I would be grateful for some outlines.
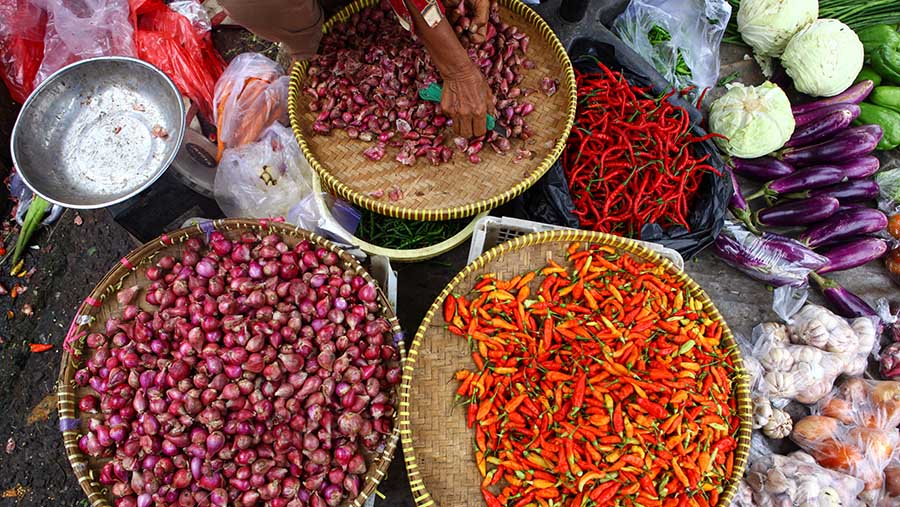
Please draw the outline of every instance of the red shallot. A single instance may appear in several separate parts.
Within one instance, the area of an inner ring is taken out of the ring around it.
[[[90,419],[88,430],[78,441],[79,449],[90,457],[109,458],[97,478],[116,498],[116,507],[262,505],[281,507],[336,506],[359,495],[367,468],[366,456],[381,451],[393,426],[395,386],[401,381],[397,349],[374,286],[352,269],[345,268],[335,253],[304,240],[291,248],[276,234],[259,237],[249,233],[233,240],[213,231],[207,247],[194,238],[186,242],[179,258],[165,255],[144,270],[149,286],[124,289],[117,300],[123,307],[121,314],[106,321],[103,333],[86,334],[76,346],[89,349],[84,367],[75,373],[75,384],[91,387],[96,393],[84,395],[78,405],[81,416]]]

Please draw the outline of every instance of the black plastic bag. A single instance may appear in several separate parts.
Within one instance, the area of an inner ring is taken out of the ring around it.
[[[691,232],[680,226],[674,226],[664,230],[659,224],[645,224],[641,231],[641,239],[658,243],[678,251],[685,259],[689,259],[714,242],[722,227],[732,189],[730,182],[725,173],[725,164],[711,139],[695,145],[699,155],[709,154],[708,163],[720,171],[721,177],[709,172],[704,176],[687,219]],[[582,72],[600,72],[596,64],[596,59],[611,69],[622,72],[631,84],[650,88],[653,94],[665,94],[672,86],[646,61],[605,28],[597,27],[591,39],[580,38],[573,41],[569,51],[575,67]],[[703,115],[695,106],[676,94],[668,99],[672,104],[685,109],[689,114],[693,134],[699,137],[708,133],[700,127]]]
[[[561,164],[557,161],[538,182],[512,201],[511,206],[513,217],[554,225],[572,228],[579,228],[579,221],[574,212],[574,206]]]

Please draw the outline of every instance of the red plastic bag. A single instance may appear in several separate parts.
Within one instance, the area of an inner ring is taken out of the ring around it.
[[[215,85],[225,66],[225,62],[214,47],[209,31],[203,30],[200,23],[172,10],[162,0],[131,0],[132,17],[136,19],[135,42],[140,58],[158,67],[170,77],[182,93],[193,101],[199,108],[202,115],[209,120],[213,119],[212,107]]]
[[[46,24],[46,16],[42,10],[36,7],[28,0],[0,0],[0,75],[14,100],[22,104],[33,90],[35,77],[43,59]]]

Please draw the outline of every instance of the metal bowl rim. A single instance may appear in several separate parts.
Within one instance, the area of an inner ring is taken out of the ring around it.
[[[122,56],[102,56],[82,60],[69,64],[53,73],[36,87],[23,104],[14,125],[10,139],[10,148],[13,165],[19,176],[32,192],[53,204],[72,209],[99,209],[123,202],[141,193],[158,180],[173,162],[177,155],[183,142],[186,126],[186,112],[181,92],[170,78],[159,68],[147,62],[137,58]],[[37,191],[25,175],[19,168],[16,152],[16,139],[20,128],[20,124],[29,108],[43,90],[60,77],[75,68],[84,65],[88,65],[102,61],[112,61],[138,64],[147,68],[161,76],[164,82],[177,97],[178,120],[176,139],[177,149],[173,150],[153,176],[139,187],[124,196],[98,204],[78,205],[63,202],[57,199],[53,199],[41,192]]]

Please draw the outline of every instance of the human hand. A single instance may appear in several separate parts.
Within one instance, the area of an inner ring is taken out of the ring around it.
[[[469,24],[467,29],[471,42],[480,43],[485,40],[487,25],[489,19],[491,0],[444,0],[450,19],[454,24],[460,15],[458,9],[462,10],[465,17],[469,18]]]
[[[468,66],[461,70],[444,76],[443,91],[441,101],[441,111],[453,120],[453,127],[456,134],[467,138],[484,135],[486,131],[486,117],[488,113],[493,111],[494,98],[488,86],[479,69],[473,63],[469,62]]]

